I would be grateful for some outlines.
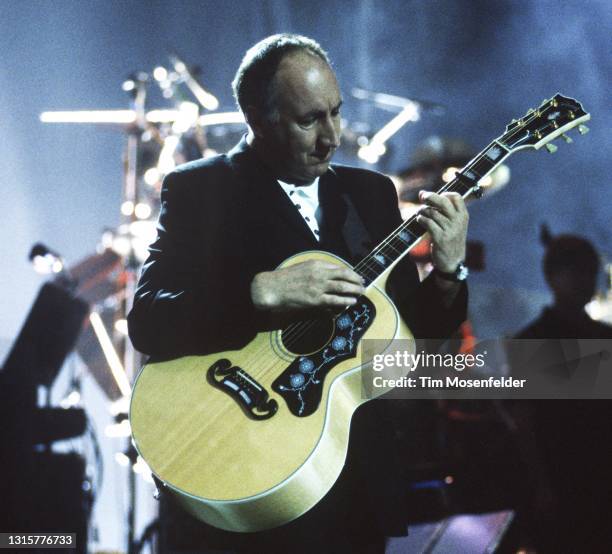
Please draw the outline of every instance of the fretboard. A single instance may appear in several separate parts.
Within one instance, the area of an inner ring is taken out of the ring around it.
[[[355,271],[365,279],[367,286],[393,267],[397,262],[413,248],[426,231],[417,221],[418,214],[414,214],[397,228],[358,263],[354,267]],[[450,192],[456,192],[465,198],[475,191],[479,181],[499,165],[509,155],[510,151],[498,142],[494,141],[474,158],[462,169],[456,173],[456,177],[439,189],[437,193]]]

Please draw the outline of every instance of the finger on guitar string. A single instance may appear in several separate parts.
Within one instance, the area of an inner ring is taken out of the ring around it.
[[[331,275],[332,279],[341,281],[345,281],[357,285],[363,285],[364,281],[363,277],[358,274],[353,270],[349,268],[345,267],[336,266],[332,264],[328,264],[333,267],[331,270]]]
[[[419,198],[423,204],[436,209],[447,217],[451,217],[459,208],[459,199],[463,200],[459,194],[454,192],[445,192],[441,194],[425,191],[421,191],[419,194]]]
[[[434,238],[442,231],[443,231],[448,224],[449,218],[436,209],[431,207],[422,208],[417,215],[417,222],[423,226],[427,231],[431,233]]]

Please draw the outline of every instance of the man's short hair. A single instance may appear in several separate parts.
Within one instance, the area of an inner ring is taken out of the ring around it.
[[[302,51],[317,57],[332,67],[327,54],[317,42],[304,36],[293,34],[276,34],[261,40],[247,51],[236,73],[232,83],[233,93],[239,107],[244,114],[250,105],[258,109],[270,119],[276,107],[274,95],[271,89],[272,81],[283,58],[288,54],[293,52]]]

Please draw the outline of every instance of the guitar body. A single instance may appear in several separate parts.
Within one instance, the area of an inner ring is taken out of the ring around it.
[[[363,402],[361,368],[372,360],[362,360],[361,339],[381,339],[383,353],[392,340],[413,337],[384,291],[385,277],[371,284],[364,295],[370,315],[367,328],[357,342],[352,355],[336,359],[322,379],[314,379],[307,365],[312,360],[333,358],[336,346],[351,342],[350,329],[332,320],[329,334],[315,352],[297,352],[287,349],[280,331],[261,332],[244,349],[203,356],[192,356],[145,366],[136,380],[130,410],[131,427],[136,447],[153,472],[192,514],[214,526],[231,531],[248,532],[275,527],[293,520],[313,507],[329,490],[337,479],[345,462],[352,414]],[[240,383],[253,381],[266,392],[267,404],[275,400],[275,413],[249,414],[246,403],[238,400],[222,387],[216,386],[210,367],[239,367],[243,378]],[[291,382],[285,389],[303,385],[304,377],[318,383],[320,401],[304,403],[301,395],[290,392],[294,400],[292,410],[279,389],[278,378],[292,363],[301,370],[288,374]],[[281,267],[316,259],[350,267],[348,263],[328,253],[312,251],[294,256],[283,263]]]

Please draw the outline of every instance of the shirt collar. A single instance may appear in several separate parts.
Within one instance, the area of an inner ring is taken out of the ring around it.
[[[283,189],[287,194],[294,192],[303,196],[309,199],[314,202],[318,203],[319,176],[313,182],[307,185],[300,185],[298,186],[278,180],[278,182]]]

